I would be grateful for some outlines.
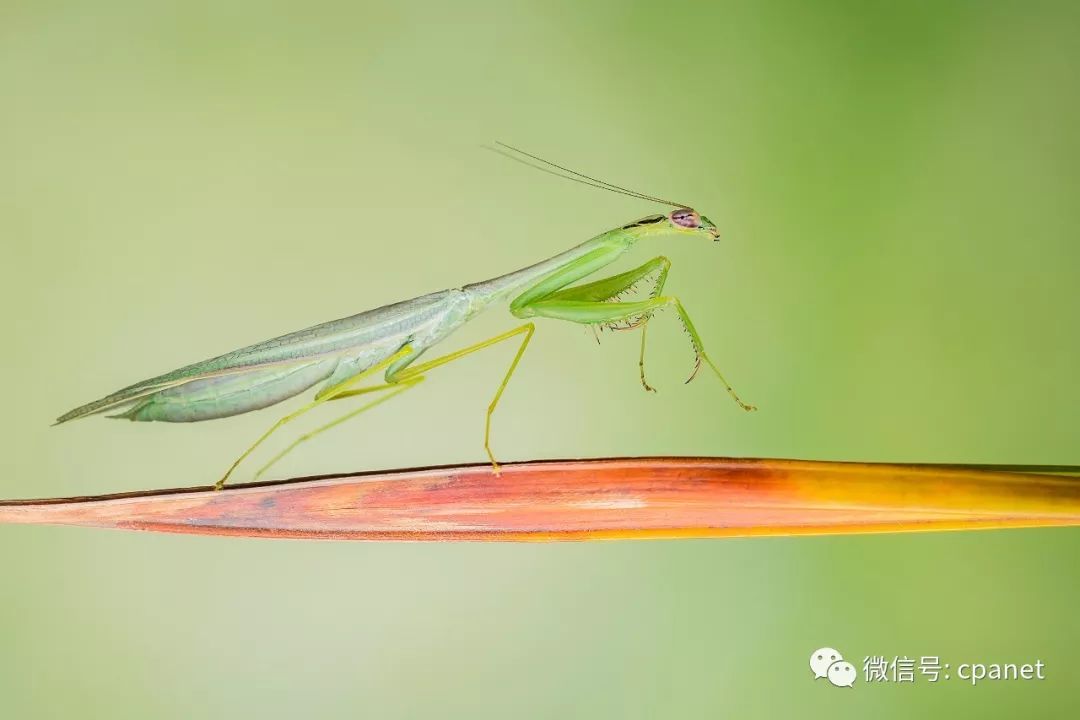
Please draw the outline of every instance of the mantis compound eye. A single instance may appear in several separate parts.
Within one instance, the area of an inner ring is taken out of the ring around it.
[[[697,212],[689,208],[681,208],[674,211],[669,215],[672,223],[677,226],[686,229],[698,229],[701,225],[700,217]]]

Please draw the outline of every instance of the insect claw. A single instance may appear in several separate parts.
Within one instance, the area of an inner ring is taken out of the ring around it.
[[[485,438],[485,450],[491,465],[493,475],[498,476],[501,474],[501,468],[499,464],[496,460],[488,442],[487,438]]]
[[[702,364],[702,356],[698,353],[695,358],[695,365],[693,371],[684,384],[689,384],[698,374],[701,368]]]

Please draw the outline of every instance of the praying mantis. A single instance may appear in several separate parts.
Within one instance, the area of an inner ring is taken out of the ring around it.
[[[705,363],[739,406],[748,412],[757,408],[742,401],[706,352],[704,345],[680,299],[662,292],[672,263],[662,254],[629,271],[577,285],[617,259],[642,240],[681,238],[719,239],[717,225],[690,207],[605,182],[500,142],[494,151],[549,174],[597,188],[674,207],[669,213],[651,215],[602,233],[558,255],[499,277],[428,294],[335,320],[246,347],[145,380],[62,414],[55,424],[110,411],[121,411],[108,417],[140,421],[191,422],[228,417],[268,407],[322,384],[312,401],[279,419],[236,459],[214,486],[220,491],[240,464],[277,430],[323,404],[363,395],[380,394],[374,399],[296,439],[259,469],[256,478],[302,443],[420,384],[431,370],[508,340],[519,339],[519,346],[485,413],[484,447],[495,473],[500,469],[491,448],[491,418],[536,329],[532,318],[547,318],[603,328],[640,329],[639,376],[644,389],[656,392],[645,379],[644,362],[648,324],[657,311],[672,309],[688,335],[694,355],[694,370],[686,382],[692,381]],[[508,299],[511,316],[527,321],[512,330],[419,364],[418,359],[484,310]],[[629,300],[625,297],[647,282],[652,284],[645,300]],[[381,384],[361,387],[359,383],[383,370]]]

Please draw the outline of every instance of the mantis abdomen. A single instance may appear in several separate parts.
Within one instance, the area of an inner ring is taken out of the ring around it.
[[[274,366],[192,381],[157,392],[139,401],[129,409],[112,417],[140,421],[191,422],[227,417],[270,406],[300,393],[331,376],[340,361],[333,357],[297,365]]]

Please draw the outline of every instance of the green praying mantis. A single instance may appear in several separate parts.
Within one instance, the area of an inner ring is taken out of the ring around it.
[[[221,490],[238,466],[278,429],[324,403],[380,393],[375,399],[296,439],[259,469],[256,478],[302,443],[422,383],[429,371],[507,340],[519,338],[519,346],[485,413],[484,448],[495,472],[499,467],[491,448],[491,421],[497,405],[535,332],[534,318],[551,318],[599,328],[640,329],[639,378],[645,390],[654,391],[645,379],[644,362],[648,322],[658,310],[673,309],[689,337],[695,360],[691,381],[704,363],[714,372],[735,402],[747,412],[756,408],[742,401],[703,348],[703,343],[680,299],[662,293],[672,263],[662,254],[627,272],[575,285],[613,262],[641,240],[686,237],[718,240],[717,225],[688,206],[624,188],[570,169],[500,142],[495,151],[536,169],[596,188],[674,207],[669,213],[651,215],[602,233],[556,256],[499,277],[410,299],[304,329],[187,366],[135,384],[63,414],[55,424],[113,410],[122,411],[109,417],[141,421],[192,422],[233,416],[274,405],[322,383],[312,401],[278,420],[234,461],[214,487]],[[513,317],[529,321],[500,335],[418,364],[418,359],[488,307],[507,300]],[[625,299],[643,283],[652,283],[646,299]],[[383,383],[361,387],[360,382],[384,370]]]

